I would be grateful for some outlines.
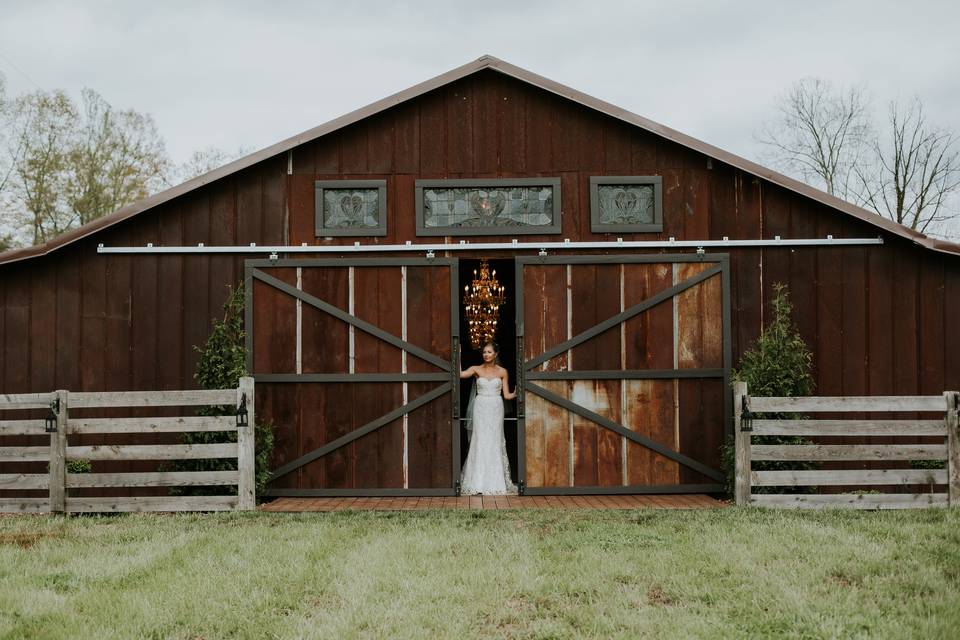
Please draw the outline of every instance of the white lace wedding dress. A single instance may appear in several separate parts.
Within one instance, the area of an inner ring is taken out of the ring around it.
[[[468,454],[461,478],[461,494],[466,495],[480,494],[491,495],[517,494],[517,488],[511,481],[504,435],[504,411],[501,393],[502,381],[497,378],[478,377],[476,382],[477,388],[472,414],[473,431]]]

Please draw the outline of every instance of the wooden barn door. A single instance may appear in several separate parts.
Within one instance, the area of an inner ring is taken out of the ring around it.
[[[452,358],[459,328],[456,300],[457,268],[454,259],[359,259],[248,261],[246,270],[248,367],[257,381],[257,413],[275,424],[275,445],[269,496],[394,495],[453,495],[460,464],[459,428],[455,428],[457,376]]]
[[[649,255],[641,256],[589,256],[525,257],[517,259],[517,320],[520,379],[520,472],[526,494],[707,492],[722,490],[719,453],[731,414],[729,384],[730,365],[728,259],[725,255]]]

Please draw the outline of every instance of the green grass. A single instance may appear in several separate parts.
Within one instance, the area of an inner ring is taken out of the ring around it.
[[[960,513],[943,510],[888,512],[795,512],[732,508],[712,511],[510,511],[340,512],[325,514],[144,515],[59,518],[18,516],[0,518],[0,638],[198,638],[503,637],[534,638],[599,637],[799,637],[956,638],[960,630]]]

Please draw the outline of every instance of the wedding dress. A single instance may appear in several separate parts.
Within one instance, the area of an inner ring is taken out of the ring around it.
[[[468,454],[461,477],[461,493],[465,495],[481,494],[490,495],[517,494],[517,488],[511,481],[504,434],[504,409],[501,394],[502,381],[498,378],[486,378],[478,376],[476,380],[477,388],[473,406],[472,420],[473,424]]]

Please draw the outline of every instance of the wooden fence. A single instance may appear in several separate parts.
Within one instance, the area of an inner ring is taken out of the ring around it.
[[[794,397],[750,397],[745,383],[736,383],[734,387],[735,451],[736,460],[735,495],[737,504],[800,508],[844,507],[866,509],[892,509],[937,506],[960,506],[960,443],[958,437],[958,392],[946,392],[938,396]],[[871,461],[944,461],[943,468],[920,469],[904,468],[837,470],[752,470],[753,461],[811,462]],[[753,436],[797,436],[805,438],[867,437],[898,438],[897,444],[752,444]],[[764,419],[763,414],[851,413],[939,414],[934,420],[903,417],[892,419]],[[850,487],[854,492],[835,493],[765,494],[752,492],[752,487]],[[937,493],[903,492],[904,488],[919,485],[946,487]],[[899,492],[855,491],[859,487],[897,488]],[[932,437],[944,439],[937,444],[918,441]]]
[[[0,473],[0,491],[47,491],[47,497],[0,497],[0,512],[42,512],[65,513],[102,512],[251,510],[255,508],[254,441],[254,378],[241,378],[237,389],[219,390],[105,392],[71,392],[63,390],[37,394],[0,395],[0,417],[7,411],[45,412],[45,418],[0,420],[0,436],[49,436],[49,446],[3,446],[0,441],[0,463],[48,463],[48,473]],[[237,470],[184,472],[162,471],[134,473],[68,473],[68,462],[75,461],[159,461],[221,459],[237,459]],[[218,444],[114,444],[70,445],[70,436],[93,434],[162,434],[197,432],[234,432],[238,441]],[[70,409],[83,409],[85,414],[96,413],[94,409],[175,407],[218,406],[236,406],[238,415],[220,416],[106,417],[70,418]],[[101,493],[140,487],[187,487],[192,486],[237,486],[237,495],[73,497],[70,489],[99,489]]]

